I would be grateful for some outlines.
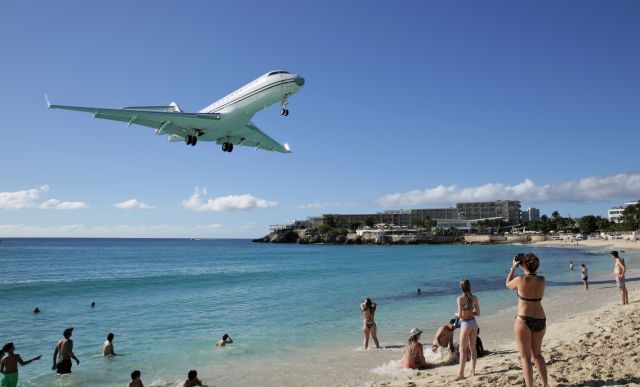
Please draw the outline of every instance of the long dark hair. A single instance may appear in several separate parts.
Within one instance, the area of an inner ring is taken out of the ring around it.
[[[372,298],[366,298],[365,303],[365,309],[369,309],[368,310],[372,309],[373,303],[371,299]]]
[[[418,338],[422,333],[421,331],[420,333],[409,337],[407,341],[407,344],[410,344],[418,342]]]

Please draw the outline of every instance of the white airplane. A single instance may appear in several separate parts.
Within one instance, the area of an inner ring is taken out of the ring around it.
[[[154,128],[157,135],[168,135],[168,141],[183,141],[188,145],[195,146],[198,141],[212,141],[222,145],[222,150],[230,153],[235,145],[285,153],[292,153],[287,143],[282,145],[264,133],[251,122],[251,118],[259,111],[277,102],[281,102],[281,115],[286,116],[290,113],[287,107],[287,99],[301,88],[305,82],[303,77],[284,71],[271,71],[210,105],[195,113],[184,113],[174,101],[167,106],[133,106],[116,109],[54,105],[46,97],[48,107],[54,109],[65,109],[92,113],[93,117],[118,121]]]

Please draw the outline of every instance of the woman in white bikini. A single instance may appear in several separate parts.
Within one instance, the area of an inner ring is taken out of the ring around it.
[[[466,363],[469,359],[467,353],[471,354],[471,376],[475,376],[475,370],[477,358],[476,345],[478,326],[475,317],[480,315],[480,309],[478,300],[476,296],[472,296],[470,282],[467,278],[460,281],[460,288],[463,294],[457,298],[457,316],[460,320],[460,341],[459,345],[460,359],[460,365],[459,372],[455,380],[459,380],[464,378],[464,371]]]

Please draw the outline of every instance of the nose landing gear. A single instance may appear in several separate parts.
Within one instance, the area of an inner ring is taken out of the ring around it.
[[[284,116],[288,116],[289,112],[287,108],[287,100],[288,94],[284,94],[282,98],[281,103],[282,108],[281,109],[280,114]]]

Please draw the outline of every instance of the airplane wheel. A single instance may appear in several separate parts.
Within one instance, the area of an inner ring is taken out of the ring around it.
[[[195,146],[197,142],[197,140],[198,140],[196,136],[192,136],[191,146]]]
[[[285,108],[281,109],[280,114],[284,116],[285,114],[285,109],[283,109]]]
[[[187,145],[191,145],[191,136],[186,136],[185,139],[185,144]]]
[[[288,109],[284,109],[284,116],[288,116],[289,114],[289,113]]]
[[[233,150],[233,145],[232,143],[228,143],[227,151],[230,152],[234,151]]]
[[[227,144],[226,142],[222,144],[222,150],[223,152],[227,152]]]

